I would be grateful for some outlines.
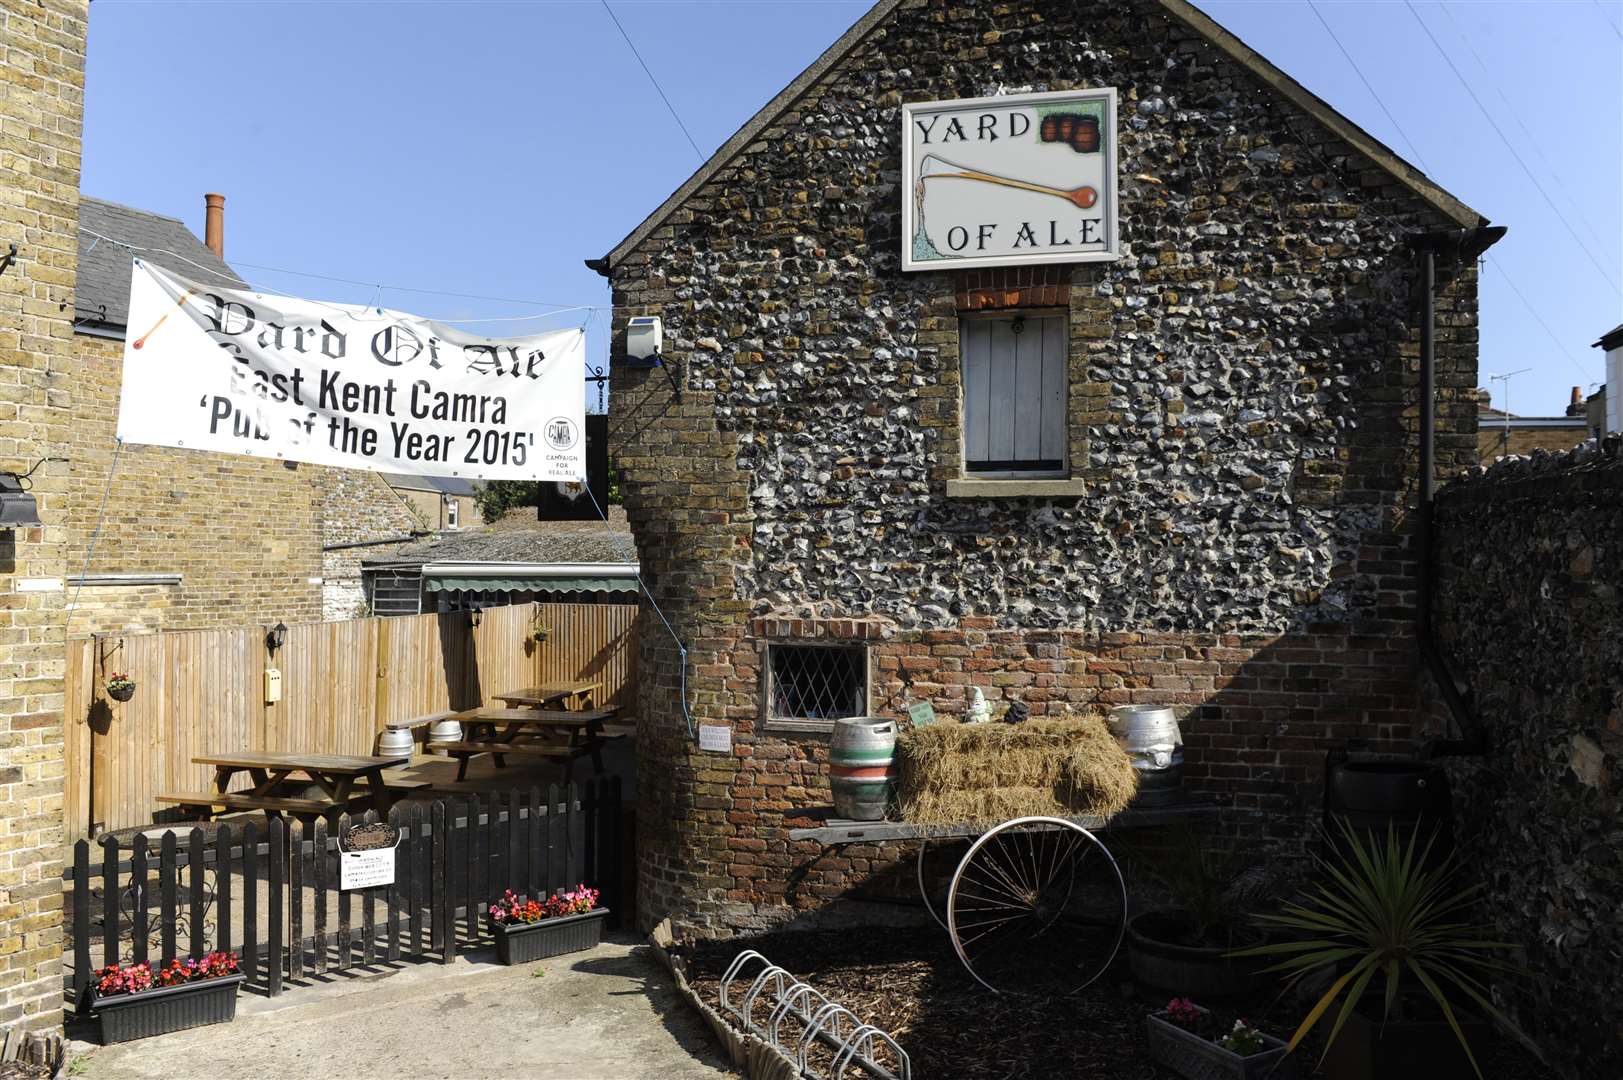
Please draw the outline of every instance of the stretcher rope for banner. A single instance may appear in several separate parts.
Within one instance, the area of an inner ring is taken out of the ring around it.
[[[694,721],[688,705],[686,681],[688,650],[662,610],[652,592],[648,588],[642,578],[639,565],[635,574],[641,595],[645,595],[679,650],[680,691],[680,702],[689,740],[694,738]],[[612,528],[602,506],[597,501],[589,483],[583,480],[582,485],[605,526],[612,533]]]
[[[374,288],[373,298],[366,305],[350,305],[376,309],[384,291],[411,292],[506,303],[534,303],[553,309],[523,315],[490,317],[444,318],[418,316],[428,321],[451,324],[531,321],[581,311],[592,313],[605,309],[600,305],[582,305],[564,306],[535,301],[430,290],[329,276],[243,262],[236,264],[271,271]],[[300,299],[353,317],[353,312],[337,305],[253,283],[235,275],[229,276],[172,250],[136,245],[81,227],[81,232],[96,239],[84,255],[88,255],[102,240],[131,251],[165,255],[178,260],[217,279],[223,287],[234,288],[245,287],[264,294]]]
[[[124,440],[115,435],[115,443],[105,487],[100,500],[92,533],[88,542],[84,564],[71,601],[67,608],[64,620],[64,643],[69,639],[72,615],[76,609],[87,577],[88,577],[96,544],[103,527],[105,510],[115,476]]]

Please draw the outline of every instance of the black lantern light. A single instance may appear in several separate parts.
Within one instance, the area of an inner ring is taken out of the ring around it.
[[[10,529],[34,527],[41,525],[34,496],[27,491],[16,474],[0,474],[0,529]]]
[[[476,628],[480,625],[482,618],[482,605],[474,604],[467,608],[469,616],[470,628]]]
[[[274,626],[268,629],[265,638],[266,647],[273,654],[284,646],[287,630],[285,623],[279,622]]]

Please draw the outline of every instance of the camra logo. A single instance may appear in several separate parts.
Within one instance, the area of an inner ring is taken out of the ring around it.
[[[578,432],[576,424],[568,418],[559,416],[549,420],[544,427],[543,436],[549,447],[555,450],[562,451],[572,448],[578,440]]]

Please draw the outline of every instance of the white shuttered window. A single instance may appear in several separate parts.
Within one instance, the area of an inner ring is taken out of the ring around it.
[[[963,319],[960,328],[960,353],[962,362],[964,463],[966,473],[979,475],[1058,476],[1066,475],[1068,328],[1065,316],[1025,316]]]

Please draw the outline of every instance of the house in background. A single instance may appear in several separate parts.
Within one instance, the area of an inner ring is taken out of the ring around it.
[[[637,555],[623,508],[612,507],[607,525],[601,521],[536,522],[533,509],[519,508],[492,524],[437,535],[365,556],[361,561],[367,611],[375,615],[403,615],[544,601],[582,603],[634,603],[637,596]]]
[[[1477,443],[1479,462],[1486,464],[1501,456],[1529,454],[1536,449],[1563,451],[1571,449],[1591,436],[1585,401],[1580,387],[1572,387],[1570,402],[1563,416],[1520,416],[1488,405],[1489,391],[1480,390],[1477,418]]]
[[[201,241],[178,219],[86,196],[80,200],[78,285],[75,293],[74,370],[52,393],[61,395],[74,418],[67,435],[66,547],[69,567],[65,585],[77,599],[68,632],[140,632],[315,621],[353,617],[363,610],[358,545],[407,542],[424,532],[403,497],[377,473],[183,449],[115,443],[131,275],[132,247],[148,261],[197,281],[241,288],[247,286],[223,259],[224,198],[205,196],[205,240]],[[100,522],[92,559],[86,554]]]
[[[474,497],[475,491],[473,482],[463,478],[415,476],[383,472],[382,477],[416,513],[424,528],[433,531],[453,530],[483,524],[484,520]]]
[[[1592,435],[1599,436],[1623,431],[1623,393],[1608,395],[1606,388],[1623,386],[1623,324],[1619,324],[1601,336],[1592,346],[1603,350],[1605,355],[1604,383],[1599,390],[1588,399],[1588,417]]]

